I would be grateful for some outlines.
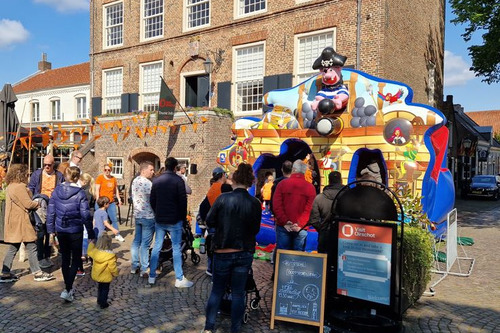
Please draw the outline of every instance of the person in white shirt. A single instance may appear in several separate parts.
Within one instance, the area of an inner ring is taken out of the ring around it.
[[[131,248],[131,258],[132,262],[131,273],[136,274],[140,271],[140,276],[144,278],[149,278],[147,271],[149,264],[149,250],[155,230],[155,215],[150,203],[150,196],[152,184],[151,180],[154,174],[154,168],[153,163],[149,161],[145,161],[140,164],[140,175],[135,178],[132,183],[132,199],[134,211],[135,223],[135,236]]]

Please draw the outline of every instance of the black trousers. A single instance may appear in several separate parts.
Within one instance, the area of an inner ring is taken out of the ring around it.
[[[67,292],[71,290],[75,279],[78,268],[82,265],[81,261],[82,249],[83,235],[83,231],[78,233],[58,233],[58,238],[60,247],[60,251],[62,258],[62,262],[61,267],[66,288]]]
[[[36,243],[37,247],[37,256],[39,261],[43,259],[50,259],[51,253],[50,241],[50,237],[47,231],[46,225],[42,224],[40,227],[39,231],[37,231],[37,239]]]
[[[106,283],[100,282],[99,281],[98,286],[97,303],[102,306],[107,304],[108,296],[110,287],[110,283]]]

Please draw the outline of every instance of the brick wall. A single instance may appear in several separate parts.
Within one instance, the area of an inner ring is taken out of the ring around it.
[[[210,111],[200,111],[193,116],[198,124],[195,133],[192,125],[186,125],[186,129],[183,133],[179,126],[174,130],[168,126],[168,122],[159,120],[158,125],[169,127],[165,133],[158,129],[155,135],[146,134],[142,139],[135,134],[135,128],[143,128],[148,126],[148,121],[143,118],[134,123],[129,117],[113,118],[104,117],[99,119],[99,124],[103,126],[95,126],[95,135],[102,135],[95,143],[95,152],[86,154],[81,167],[95,178],[102,172],[103,166],[108,157],[122,157],[124,162],[124,173],[123,178],[117,179],[119,184],[125,185],[127,191],[134,174],[134,167],[138,171],[138,162],[145,159],[151,160],[157,156],[163,167],[166,157],[189,158],[191,164],[197,164],[198,174],[188,176],[188,183],[194,192],[189,198],[189,205],[191,209],[196,210],[208,191],[212,171],[217,165],[216,160],[218,151],[231,143],[231,126],[232,120],[228,117],[221,117]],[[120,132],[115,128],[107,131],[104,126],[107,122],[115,122],[120,119],[124,125],[128,124],[133,127],[130,134],[123,140],[124,127]],[[174,119],[179,124],[188,124],[187,118],[179,112]],[[112,133],[119,133],[119,138],[115,144]],[[157,125],[155,119],[149,119],[149,126]],[[208,120],[204,123],[200,122],[202,116]]]
[[[124,93],[139,92],[139,67],[141,63],[154,60],[163,60],[165,80],[177,95],[180,90],[181,73],[196,70],[202,71],[207,49],[214,50],[219,48],[225,51],[222,66],[218,72],[212,74],[212,82],[232,81],[232,51],[234,46],[264,40],[266,44],[265,76],[294,72],[294,35],[332,27],[337,28],[337,51],[348,56],[347,65],[356,65],[357,0],[322,1],[314,0],[298,3],[294,0],[275,0],[267,2],[267,12],[242,18],[234,18],[234,0],[211,0],[211,25],[207,27],[183,32],[183,1],[172,1],[165,4],[164,37],[154,41],[140,42],[140,1],[124,0],[124,47],[102,50],[102,4],[110,1],[97,0],[91,3],[95,6],[91,12],[91,38],[93,42],[93,69],[94,77],[93,96],[102,96],[102,69],[120,66],[124,69]],[[373,75],[403,82],[413,87],[416,102],[427,103],[427,65],[430,60],[436,65],[436,101],[442,101],[444,17],[443,1],[416,0],[412,1],[382,0],[362,1],[360,69]],[[190,58],[189,53],[189,43],[194,37],[200,40],[200,58]],[[217,90],[211,101],[213,107],[216,103],[217,95]],[[415,13],[409,20],[408,13]]]

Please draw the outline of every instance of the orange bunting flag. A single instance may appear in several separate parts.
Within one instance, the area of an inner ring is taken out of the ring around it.
[[[137,117],[133,116],[135,117],[132,117],[133,122],[135,123],[139,122],[138,121]]]
[[[186,126],[184,125],[181,126],[181,131],[184,133],[186,130]]]
[[[117,126],[120,131],[123,127],[122,121],[117,121]]]
[[[48,133],[43,133],[42,136],[42,144],[43,148],[46,148],[48,145],[50,141],[50,137]]]
[[[58,137],[59,133],[60,132],[54,132],[53,135],[53,141],[56,141]]]
[[[187,114],[189,117],[193,117],[193,113],[189,113]]]
[[[73,124],[73,122],[68,122],[68,123],[71,127]]]
[[[192,126],[193,126],[193,130],[196,134],[198,125],[197,123],[193,123]]]
[[[82,136],[80,142],[80,144],[84,144],[88,138],[88,136]]]
[[[59,131],[62,131],[62,127],[61,124],[56,125],[58,126]]]
[[[103,130],[103,125],[101,124],[99,124],[99,127],[102,132]]]
[[[71,128],[70,134],[77,132],[78,132],[78,129],[77,128],[73,128],[72,130]]]
[[[136,133],[139,138],[143,139],[143,134],[142,130],[141,130],[138,128],[136,128]]]
[[[82,121],[77,121],[77,123],[81,126],[82,125]]]
[[[164,126],[158,126],[159,129],[164,133],[166,133],[166,127]]]
[[[127,131],[123,134],[122,141],[126,139],[128,136],[130,132],[128,131]]]
[[[116,143],[117,143],[118,137],[118,133],[113,133],[112,136],[115,142]]]
[[[109,130],[111,124],[112,127],[112,124],[110,123],[105,123],[104,126],[105,129],[108,130]]]
[[[74,144],[74,146],[73,146],[76,151],[79,147],[79,145],[78,144]]]
[[[97,140],[103,135],[96,135],[95,134],[94,139]]]
[[[26,142],[27,137],[22,137],[20,138],[19,139],[20,143],[21,141],[22,146],[28,150],[28,146]]]
[[[86,119],[86,121],[89,125],[91,122],[91,120],[90,119]]]
[[[99,123],[97,115],[95,118],[94,116],[94,121],[97,123]]]
[[[42,127],[38,126],[37,129],[41,132],[43,132]]]
[[[146,129],[147,133],[149,133],[152,137],[154,133],[153,134],[153,129],[151,127],[147,127]]]
[[[80,132],[80,135],[83,135],[84,130],[85,132],[85,127],[81,127],[78,131],[79,134]]]
[[[208,121],[208,119],[207,118],[202,116],[201,119],[203,124],[204,123]]]

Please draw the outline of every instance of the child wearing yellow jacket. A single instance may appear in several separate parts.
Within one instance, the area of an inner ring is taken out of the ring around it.
[[[93,259],[93,263],[91,276],[94,281],[98,282],[98,291],[97,302],[101,309],[105,309],[109,306],[108,299],[110,284],[114,277],[118,276],[118,271],[116,263],[116,255],[112,252],[111,247],[112,239],[106,232],[103,235],[99,237],[95,246],[93,242],[89,244],[88,251],[88,255]]]

